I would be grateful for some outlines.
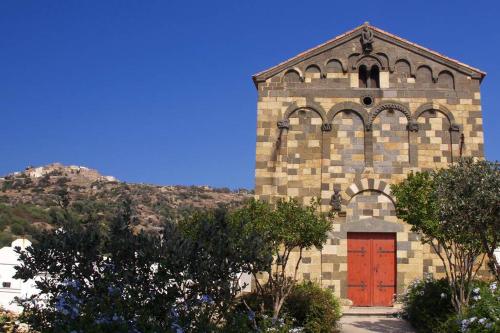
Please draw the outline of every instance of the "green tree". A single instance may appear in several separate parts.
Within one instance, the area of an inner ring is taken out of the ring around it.
[[[484,183],[480,181],[481,173],[477,171],[469,172],[467,168],[475,168],[475,163],[470,160],[463,160],[447,169],[442,169],[437,171],[410,173],[403,182],[391,186],[392,192],[396,199],[396,207],[397,215],[412,226],[412,231],[420,233],[422,242],[430,245],[441,260],[445,269],[445,273],[451,287],[452,303],[457,312],[462,313],[469,302],[471,291],[471,283],[483,263],[485,249],[480,234],[483,232],[488,242],[496,242],[498,235],[498,189],[488,189],[487,205],[479,202],[485,190]],[[488,226],[483,226],[481,232],[478,228],[485,222]],[[490,213],[497,216],[496,218],[488,215]],[[477,179],[464,179],[468,177]],[[497,191],[496,200],[494,192]]]
[[[82,220],[69,209],[54,211],[51,217],[57,229],[35,233],[33,246],[21,253],[21,263],[17,269],[16,278],[35,279],[40,293],[22,301],[24,319],[36,329],[45,332],[68,332],[73,331],[96,332],[168,332],[180,330],[187,332],[210,332],[223,324],[225,316],[230,312],[240,290],[238,280],[245,268],[251,266],[249,252],[240,251],[245,244],[242,240],[243,225],[235,223],[225,208],[209,212],[197,212],[178,223],[168,222],[160,234],[133,233],[131,226],[134,222],[131,207],[128,201],[109,225],[92,213]]]
[[[469,228],[471,233],[479,237],[483,250],[487,254],[489,267],[496,279],[500,281],[500,266],[494,254],[495,249],[499,246],[500,236],[500,166],[499,162],[481,161],[475,161],[471,158],[464,158],[457,163],[437,173],[435,177],[436,189],[439,200],[440,218],[451,224],[464,224]]]
[[[313,200],[309,206],[302,206],[296,199],[278,201],[274,207],[266,203],[254,200],[249,202],[247,206],[238,211],[234,216],[237,221],[245,226],[245,233],[242,240],[246,244],[247,257],[253,259],[248,261],[253,264],[248,269],[249,273],[253,274],[256,284],[257,291],[264,300],[269,294],[272,299],[272,308],[273,318],[277,319],[286,299],[290,294],[297,281],[297,275],[304,250],[314,247],[320,249],[327,240],[327,234],[331,229],[331,221],[324,215],[319,213],[319,205],[317,200]],[[266,273],[265,283],[261,283],[258,275],[262,272]],[[299,255],[294,263],[290,257],[294,251]]]
[[[177,324],[185,330],[192,326],[196,327],[198,331],[214,331],[215,327],[220,326],[236,304],[236,299],[241,289],[239,282],[242,273],[255,262],[255,256],[245,249],[249,244],[242,238],[244,225],[233,219],[232,215],[224,207],[206,212],[197,211],[186,217],[178,223],[171,222],[166,225],[163,233],[165,241],[160,249],[162,260],[159,264],[159,274],[166,269],[178,272],[173,278],[176,286],[180,286],[180,298],[182,306],[176,307],[177,319]]]
[[[34,278],[39,292],[28,299],[21,300],[21,304],[24,308],[23,318],[36,329],[45,332],[69,332],[73,330],[89,332],[127,332],[133,329],[150,330],[169,326],[165,319],[150,316],[157,306],[154,300],[161,291],[154,282],[153,268],[158,256],[156,249],[160,242],[159,236],[154,237],[143,234],[133,234],[128,226],[131,219],[129,209],[125,208],[112,222],[107,233],[97,219],[81,221],[67,211],[56,216],[58,228],[52,231],[43,231],[35,234],[35,244],[20,254],[21,264],[17,268],[16,278],[25,280]],[[175,300],[175,295],[171,294],[171,305]]]

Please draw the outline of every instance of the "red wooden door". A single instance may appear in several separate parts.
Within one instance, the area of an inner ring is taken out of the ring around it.
[[[354,306],[370,306],[371,304],[372,285],[371,280],[371,272],[369,268],[371,265],[371,252],[370,235],[366,233],[358,233],[354,234],[348,233],[348,298],[353,301]]]
[[[348,298],[352,300],[355,306],[392,306],[396,282],[396,235],[392,233],[348,233]]]

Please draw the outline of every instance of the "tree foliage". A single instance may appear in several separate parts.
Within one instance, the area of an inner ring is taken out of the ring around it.
[[[144,314],[155,310],[154,297],[156,293],[151,276],[152,265],[156,256],[155,245],[159,244],[159,238],[143,234],[133,235],[128,226],[130,220],[129,211],[125,210],[121,215],[115,218],[107,233],[97,220],[79,221],[67,212],[57,218],[58,230],[38,232],[35,236],[35,244],[20,254],[21,264],[17,269],[16,278],[25,279],[35,279],[39,293],[21,302],[24,309],[23,318],[36,329],[46,332],[78,331],[93,332],[104,332],[112,330],[119,332],[128,332],[134,329],[154,327],[162,323],[149,323]]]
[[[500,164],[496,162],[482,161],[475,161],[471,158],[467,158],[436,174],[436,190],[439,200],[439,210],[440,218],[452,225],[463,225],[470,229],[469,233],[476,235],[489,259],[489,264],[492,272],[500,281],[500,266],[494,254],[495,249],[499,246],[500,236]]]
[[[194,213],[179,221],[168,221],[159,234],[133,231],[134,220],[129,201],[124,205],[120,212],[110,223],[94,214],[77,214],[64,207],[51,213],[52,222],[58,229],[36,232],[33,246],[20,253],[21,263],[17,268],[16,278],[35,280],[40,292],[20,302],[24,308],[23,319],[37,329],[44,332],[209,332],[225,329],[224,325],[231,322],[227,317],[233,314],[241,287],[238,280],[243,273],[258,274],[266,271],[268,275],[267,284],[257,283],[259,291],[272,296],[274,314],[277,319],[283,303],[295,284],[297,271],[303,250],[315,246],[320,248],[325,241],[331,224],[317,212],[317,203],[304,207],[294,200],[280,201],[275,207],[263,202],[253,200],[244,208],[230,212],[225,209]],[[292,276],[287,273],[289,258],[293,250],[300,254],[297,262],[293,263]]]
[[[485,253],[496,248],[499,230],[498,219],[498,206],[500,194],[498,185],[499,179],[498,164],[483,161],[475,162],[470,159],[464,159],[447,169],[443,169],[431,172],[410,173],[404,181],[391,187],[396,200],[396,207],[397,215],[412,226],[412,231],[421,233],[423,242],[430,245],[443,262],[446,275],[451,287],[452,303],[457,312],[462,312],[464,308],[469,302],[472,281],[480,267]],[[492,257],[493,265],[497,265]]]
[[[325,215],[319,213],[319,204],[314,199],[309,206],[302,206],[296,199],[281,200],[276,203],[274,207],[269,204],[254,200],[236,214],[236,220],[244,221],[246,242],[251,246],[249,239],[259,239],[257,253],[252,254],[256,259],[256,265],[249,266],[249,272],[254,275],[257,291],[264,299],[266,295],[271,295],[273,317],[277,319],[285,301],[291,292],[297,281],[297,274],[304,250],[314,247],[321,249],[327,238],[327,233],[331,228],[331,223]],[[291,256],[294,252],[299,255],[293,263]],[[258,274],[262,272],[266,273],[265,282]]]
[[[40,293],[21,301],[24,308],[23,319],[37,329],[46,332],[168,332],[172,331],[197,332],[213,331],[229,311],[240,289],[237,279],[241,274],[245,257],[240,255],[239,243],[232,241],[242,232],[234,229],[226,210],[196,214],[179,223],[166,223],[161,235],[131,232],[132,219],[129,206],[125,206],[121,214],[115,218],[108,228],[97,220],[79,220],[67,212],[55,217],[59,226],[57,230],[36,233],[34,245],[21,253],[21,264],[17,269],[16,279],[35,279]]]

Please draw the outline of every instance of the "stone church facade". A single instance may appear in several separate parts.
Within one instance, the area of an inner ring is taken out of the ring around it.
[[[312,197],[320,198],[322,211],[338,210],[333,229],[323,250],[309,250],[302,260],[300,275],[302,279],[313,280],[332,290],[341,298],[354,298],[357,305],[388,305],[387,297],[403,291],[410,281],[427,273],[438,275],[444,273],[439,260],[428,247],[422,245],[417,234],[412,233],[409,226],[396,217],[389,184],[401,181],[411,171],[445,167],[461,156],[483,157],[483,135],[480,90],[484,72],[381,30],[366,23],[323,44],[302,53],[278,65],[253,76],[258,92],[258,108],[256,158],[256,197],[272,202],[280,198],[295,197],[308,204]]]

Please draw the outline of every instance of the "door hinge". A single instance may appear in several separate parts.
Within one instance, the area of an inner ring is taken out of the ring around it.
[[[367,252],[364,247],[360,247],[362,248],[359,250],[348,250],[348,253],[361,253],[361,254],[363,257],[366,252]]]
[[[397,251],[393,250],[385,250],[382,248],[380,246],[377,252],[380,253],[394,253]]]
[[[391,285],[386,285],[382,283],[382,282],[381,280],[377,286],[379,289],[386,288],[394,288],[397,286],[393,284]]]
[[[353,284],[348,284],[348,287],[351,288],[359,288],[364,289],[368,286],[363,282],[365,281],[361,281],[361,283],[357,285]]]

